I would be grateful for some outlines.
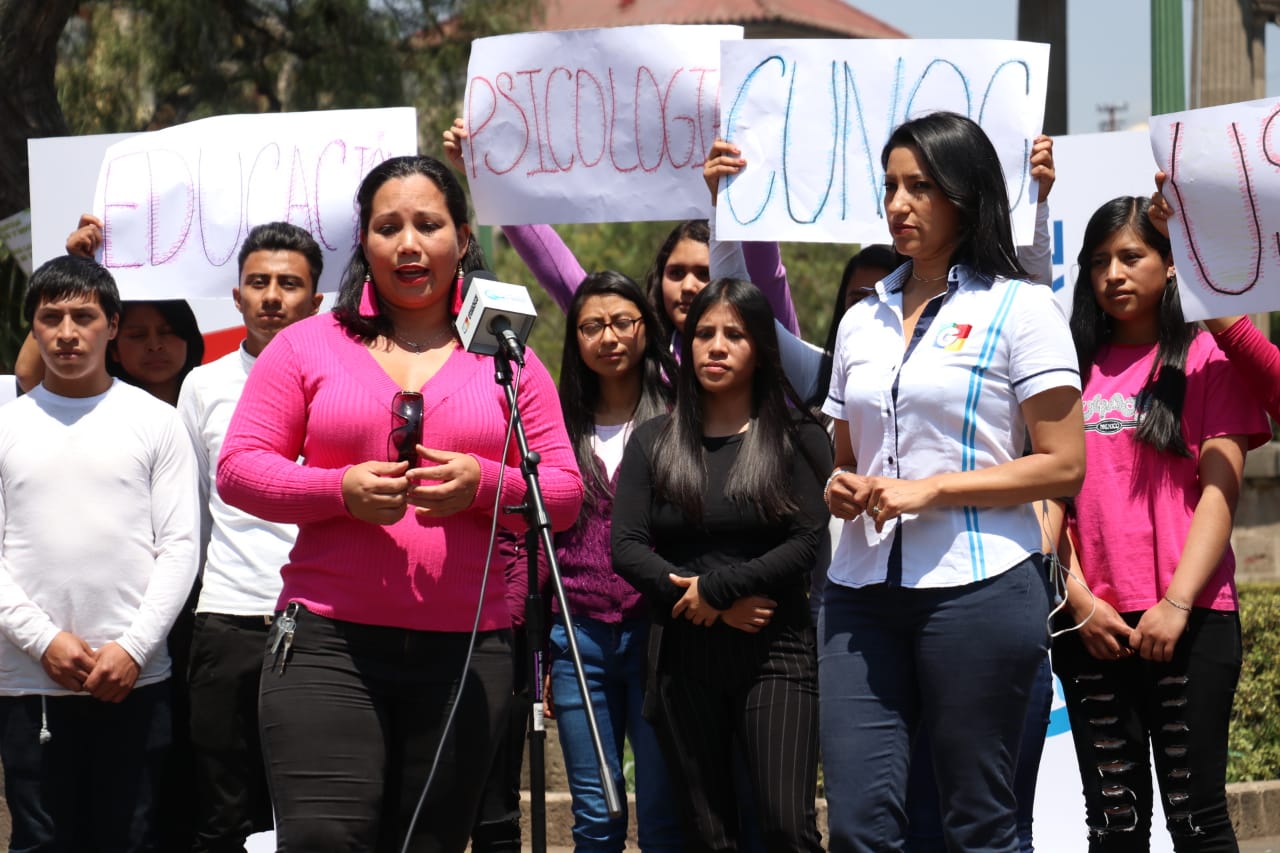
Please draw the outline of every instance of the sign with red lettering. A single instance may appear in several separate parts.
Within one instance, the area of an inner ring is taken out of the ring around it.
[[[1272,98],[1156,116],[1150,119],[1150,140],[1156,162],[1168,176],[1163,192],[1176,212],[1169,224],[1182,306],[1188,321],[1280,309],[1280,99]]]
[[[959,113],[979,123],[995,146],[1006,180],[1015,236],[1020,246],[1032,243],[1037,187],[1030,177],[1029,157],[1033,140],[1042,127],[1048,71],[1049,45],[1024,42],[985,40],[746,40],[721,44],[723,136],[739,146],[748,166],[723,185],[716,214],[718,236],[727,239],[796,241],[885,242],[889,235],[884,213],[881,150],[894,128],[909,119],[941,109]]]
[[[474,41],[471,54],[464,117],[469,136],[463,151],[478,221],[486,225],[666,220],[706,217],[710,201],[701,173],[703,160],[718,132],[719,49],[721,39],[741,39],[741,26],[649,26],[497,36]]]
[[[114,274],[124,299],[224,297],[235,280],[239,246],[252,226],[271,221],[288,221],[309,231],[320,244],[325,259],[321,290],[333,291],[359,238],[354,195],[367,171],[388,157],[417,152],[416,115],[412,108],[221,116],[130,137],[107,148],[99,171],[92,210],[104,223],[104,240],[99,260]],[[76,226],[70,219],[64,233]]]

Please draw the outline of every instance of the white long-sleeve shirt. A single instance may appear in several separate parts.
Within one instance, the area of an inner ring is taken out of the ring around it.
[[[177,407],[194,445],[200,483],[204,572],[197,611],[244,616],[264,615],[274,612],[282,584],[280,569],[287,561],[297,535],[297,525],[265,521],[225,503],[216,490],[216,465],[231,418],[255,359],[242,346],[212,363],[194,369],[184,380]]]
[[[70,631],[96,649],[115,641],[141,666],[137,687],[164,680],[171,670],[165,639],[190,591],[196,573],[198,541],[198,494],[195,457],[177,411],[143,391],[118,380],[105,393],[89,398],[64,398],[41,387],[0,409],[0,636],[0,695],[69,695],[42,670],[40,658],[59,631]]]

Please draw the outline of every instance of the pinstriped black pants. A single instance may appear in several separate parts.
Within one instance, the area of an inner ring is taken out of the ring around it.
[[[818,744],[817,663],[813,628],[773,627],[753,636],[721,624],[706,628],[681,621],[664,627],[657,669],[658,706],[663,719],[654,721],[683,807],[688,851],[737,851],[738,802],[734,792],[734,741],[741,744],[755,797],[765,848],[770,851],[821,851],[815,804]]]

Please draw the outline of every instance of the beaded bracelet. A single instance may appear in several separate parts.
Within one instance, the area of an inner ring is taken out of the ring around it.
[[[1164,596],[1164,600],[1179,610],[1190,613],[1192,608],[1173,599],[1166,595]]]

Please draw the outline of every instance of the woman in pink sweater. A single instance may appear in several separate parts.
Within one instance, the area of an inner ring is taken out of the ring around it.
[[[266,519],[299,524],[297,543],[285,567],[276,627],[265,657],[260,701],[263,740],[281,851],[401,850],[420,796],[425,797],[407,850],[464,850],[512,691],[510,636],[502,571],[488,571],[494,525],[520,532],[524,518],[501,510],[525,499],[517,449],[505,442],[509,415],[502,389],[493,382],[492,360],[461,350],[453,328],[463,273],[484,263],[468,227],[465,194],[447,167],[430,157],[398,157],[373,168],[358,190],[360,245],[346,268],[334,313],[306,319],[282,331],[258,359],[230,427],[219,464],[218,487],[225,501]],[[531,352],[516,387],[530,446],[541,455],[541,483],[554,529],[566,529],[577,516],[583,490],[550,377]]]

